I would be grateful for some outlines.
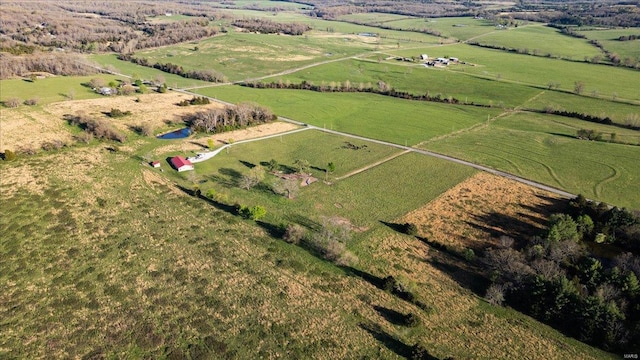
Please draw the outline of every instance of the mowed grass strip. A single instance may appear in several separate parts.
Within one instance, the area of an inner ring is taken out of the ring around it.
[[[583,95],[590,95],[595,91],[602,96],[609,96],[614,93],[622,100],[640,101],[640,94],[637,90],[637,85],[640,81],[640,72],[634,70],[604,65],[592,64],[510,53],[498,50],[486,49],[464,44],[457,44],[439,48],[440,53],[433,56],[452,56],[468,63],[468,66],[449,67],[450,70],[462,72],[479,76],[543,87],[547,87],[549,83],[558,84],[559,89],[573,93],[576,81],[584,84]],[[433,48],[426,48],[421,49],[392,51],[392,53],[402,56],[411,56],[417,53],[433,53]]]
[[[462,102],[513,107],[520,105],[540,92],[541,90],[522,85],[471,77],[464,74],[432,68],[426,68],[418,64],[409,64],[394,60],[379,62],[356,60],[345,60],[302,70],[295,73],[262,80],[266,82],[284,80],[288,80],[293,83],[299,83],[303,81],[312,82],[316,85],[324,84],[329,85],[333,82],[344,84],[348,80],[352,87],[358,87],[360,83],[369,84],[376,89],[380,80],[400,91],[405,91],[415,94],[424,94],[428,93],[432,96],[440,94],[443,99],[452,96]],[[420,53],[415,52],[413,56],[419,57]]]
[[[10,79],[0,80],[0,101],[4,102],[12,98],[17,98],[23,101],[31,99],[38,99],[39,105],[73,99],[77,100],[99,98],[103,96],[92,90],[87,84],[94,78],[100,78],[104,79],[106,83],[113,81],[124,80],[123,77],[101,74],[86,76],[55,76],[33,81],[21,79]]]
[[[268,89],[255,89],[239,86],[226,86],[197,89],[198,93],[234,103],[245,101],[253,101],[269,107],[278,115],[290,118],[317,126],[400,144],[413,145],[431,138],[476,125],[498,114],[501,110],[470,106],[452,105],[429,102],[403,100],[379,95],[359,93],[322,93],[300,90]]]
[[[636,181],[640,176],[640,169],[637,165],[637,160],[640,156],[640,146],[615,144],[603,142],[581,140],[574,138],[576,127],[593,128],[595,124],[574,121],[554,116],[523,113],[501,118],[481,129],[460,134],[428,143],[424,146],[429,149],[512,173],[577,194],[581,193],[588,197],[614,205],[636,209],[640,208],[640,183]]]

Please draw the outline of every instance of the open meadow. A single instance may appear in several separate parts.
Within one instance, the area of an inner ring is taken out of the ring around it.
[[[546,88],[550,84],[557,84],[558,89],[569,92],[574,92],[576,83],[583,83],[582,94],[589,96],[594,93],[604,96],[610,96],[615,93],[619,100],[625,100],[638,104],[640,100],[640,94],[637,90],[637,85],[640,81],[640,72],[628,69],[596,64],[577,62],[504,52],[499,50],[485,49],[465,44],[442,46],[437,54],[431,48],[391,51],[400,56],[411,56],[420,53],[434,53],[429,56],[451,56],[456,57],[466,62],[467,66],[451,67],[452,70],[485,77],[520,83]]]
[[[375,26],[385,26],[396,29],[401,29],[409,31],[428,31],[438,33],[443,37],[461,40],[466,40],[480,36],[495,31],[497,27],[489,21],[484,19],[475,19],[470,17],[430,18],[421,18],[399,15],[386,14],[385,16],[379,17],[375,14],[350,14],[339,17],[340,20],[359,23],[368,24]]]
[[[471,353],[480,357],[508,357],[527,352],[562,358],[607,358],[607,354],[570,339],[512,310],[491,307],[440,267],[447,256],[412,237],[402,235],[381,224],[380,220],[392,222],[410,210],[420,207],[474,173],[471,169],[418,155],[404,155],[330,185],[315,182],[290,201],[255,188],[247,192],[225,184],[233,170],[244,171],[246,165],[276,158],[283,165],[305,155],[313,165],[336,161],[335,178],[347,175],[350,171],[396,154],[397,150],[358,141],[359,150],[344,149],[345,139],[313,131],[235,146],[206,163],[198,164],[195,172],[208,182],[202,183],[227,194],[229,201],[264,204],[270,212],[265,221],[300,221],[313,224],[323,216],[346,216],[361,228],[350,247],[362,261],[344,269],[316,257],[314,253],[273,237],[269,223],[259,225],[190,195],[174,184],[174,180],[189,187],[189,180],[173,174],[165,162],[159,170],[140,162],[141,153],[164,147],[162,140],[139,138],[113,150],[113,144],[96,142],[0,163],[1,216],[0,263],[5,270],[0,277],[5,290],[0,297],[3,322],[0,343],[1,354],[12,357],[229,357],[360,357],[395,359],[410,356],[414,344],[421,344],[433,357],[462,356]],[[425,306],[426,311],[379,288],[377,281],[390,273],[409,285]],[[419,318],[419,324],[410,328],[399,322],[398,314],[410,313]],[[192,139],[168,141],[173,144],[190,143]]]
[[[640,147],[636,145],[625,145],[596,141],[579,140],[575,137],[577,128],[593,128],[594,124],[563,119],[548,115],[535,115],[523,113],[500,118],[485,127],[439,139],[424,145],[425,148],[516,174],[575,193],[582,193],[587,197],[617,205],[636,209],[640,207],[640,188],[636,180],[640,175],[637,160],[640,155]],[[639,139],[637,130],[623,132],[632,141]]]
[[[508,107],[515,107],[520,105],[541,92],[541,90],[527,86],[468,76],[464,74],[439,68],[426,68],[421,65],[394,60],[378,62],[374,61],[355,59],[321,65],[286,75],[265,79],[264,82],[290,81],[292,83],[299,83],[303,81],[312,82],[317,85],[323,84],[330,85],[349,81],[352,87],[358,87],[360,83],[377,88],[379,80],[384,82],[398,91],[404,91],[419,95],[428,93],[432,96],[440,94],[442,98],[454,97],[461,102]],[[420,54],[416,52],[414,56],[418,58]]]
[[[602,53],[587,41],[597,38],[607,50],[634,57],[638,40],[619,42],[616,37],[636,33],[636,29],[580,30],[588,39],[572,38],[538,22],[517,20],[518,26],[500,30],[495,23],[509,18],[446,17],[434,19],[372,11],[386,1],[330,7],[284,1],[238,0],[197,4],[181,13],[140,6],[136,13],[93,13],[89,6],[73,10],[96,19],[109,16],[122,22],[123,48],[133,49],[156,36],[190,36],[178,25],[197,17],[205,30],[220,29],[215,36],[180,43],[168,41],[129,54],[136,58],[224,75],[219,84],[190,79],[117,59],[117,53],[84,53],[111,74],[0,79],[0,359],[84,358],[239,359],[618,359],[635,340],[636,308],[640,293],[630,256],[626,265],[613,256],[638,249],[616,240],[618,221],[631,221],[607,206],[640,210],[640,129],[640,71],[582,61]],[[552,239],[551,215],[576,210],[564,191],[607,203],[590,209],[609,221],[603,229],[594,214],[589,232],[582,212],[574,227],[583,239]],[[302,35],[262,34],[231,25],[234,19],[258,19],[281,23],[303,23],[312,27]],[[165,83],[167,87],[123,95],[100,96],[88,85],[97,78],[115,88],[136,78]],[[545,318],[571,301],[581,304],[575,311],[585,330],[578,335]],[[516,272],[538,287],[528,295],[550,301],[533,304],[544,310],[534,314],[518,307]],[[323,91],[248,87],[242,81],[324,85]],[[218,154],[181,173],[172,164],[172,156],[190,157],[217,150]],[[459,103],[399,99],[386,89],[456,99]],[[550,114],[562,110],[612,119],[613,125]],[[464,41],[522,49],[545,57],[472,46]],[[459,57],[449,65],[426,67],[418,58]],[[29,34],[49,31],[39,13],[24,11],[38,21]],[[611,251],[599,259],[586,256],[594,244]],[[386,93],[334,91],[349,82],[350,89],[365,87]],[[158,135],[189,129],[185,138],[165,140]],[[523,5],[493,1],[488,9]],[[500,284],[501,296],[490,297],[491,286]],[[512,274],[514,283],[497,283]],[[585,320],[585,309],[598,316]],[[613,339],[597,339],[600,331]],[[598,140],[586,140],[588,130]]]
[[[68,100],[92,99],[104,97],[97,93],[88,85],[91,79],[97,77],[101,77],[107,82],[124,80],[124,78],[111,75],[100,75],[98,76],[70,77],[53,76],[44,78],[28,79],[9,79],[0,81],[0,102],[4,103],[11,98],[16,98],[20,100],[20,105],[25,106],[22,102],[32,99],[36,99],[39,105]]]
[[[610,29],[580,30],[578,33],[585,36],[590,40],[596,40],[608,51],[619,56],[620,60],[624,63],[626,58],[630,58],[637,64],[640,60],[640,28]],[[635,35],[637,39],[633,40],[622,41],[618,38],[632,35]]]
[[[360,93],[320,93],[309,91],[278,89],[256,89],[238,86],[225,86],[197,89],[198,93],[233,103],[241,101],[253,101],[268,106],[279,115],[317,126],[401,144],[413,145],[434,137],[469,127],[481,123],[498,114],[500,110],[479,107],[451,105],[395,99],[379,95]]]

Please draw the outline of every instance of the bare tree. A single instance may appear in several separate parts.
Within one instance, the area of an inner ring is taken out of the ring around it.
[[[299,185],[297,179],[284,179],[280,180],[276,180],[272,186],[272,190],[277,194],[284,195],[289,199],[293,199],[297,194],[299,190]]]

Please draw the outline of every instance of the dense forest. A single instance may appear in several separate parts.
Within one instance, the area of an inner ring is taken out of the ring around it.
[[[507,304],[557,328],[582,341],[610,350],[634,351],[640,343],[640,237],[640,214],[586,200],[582,195],[570,201],[567,212],[551,215],[546,233],[534,237],[523,246],[518,246],[518,240],[505,236],[501,237],[501,247],[486,250],[481,261],[493,283],[487,290],[486,299],[495,304]]]

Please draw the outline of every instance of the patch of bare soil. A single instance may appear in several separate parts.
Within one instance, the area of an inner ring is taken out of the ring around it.
[[[541,232],[549,215],[561,210],[560,196],[511,180],[483,172],[481,172],[452,188],[425,206],[404,216],[399,222],[403,223],[407,222],[416,224],[420,231],[419,235],[433,241],[460,249],[467,248],[479,249],[491,244],[497,245],[501,236],[507,236],[517,239],[526,239]]]
[[[275,172],[272,174],[282,179],[288,180],[290,179],[299,180],[300,182],[299,186],[303,187],[308,186],[313,183],[318,181],[318,179],[309,174],[296,174],[298,173],[291,174],[287,174],[280,172]]]
[[[296,129],[298,126],[290,123],[280,122],[273,122],[244,129],[235,130],[230,132],[215,134],[209,136],[196,139],[189,138],[172,140],[167,140],[168,145],[160,147],[155,150],[155,154],[161,154],[176,151],[201,151],[208,148],[208,140],[213,139],[215,146],[219,146],[233,142],[248,139],[256,138],[284,132]]]

